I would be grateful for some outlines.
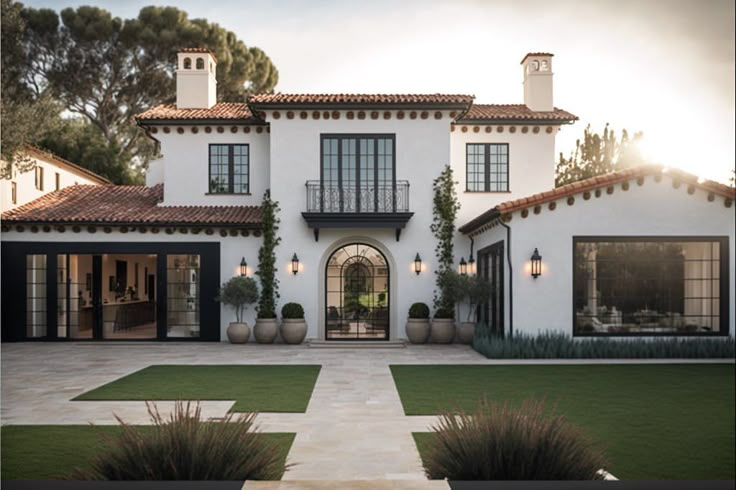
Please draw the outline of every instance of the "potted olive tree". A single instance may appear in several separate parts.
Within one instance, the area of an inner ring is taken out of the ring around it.
[[[244,320],[243,316],[247,305],[257,302],[259,297],[257,285],[254,279],[240,276],[232,278],[224,284],[222,286],[216,299],[223,304],[234,307],[236,315],[236,321],[229,324],[227,331],[228,338],[231,343],[246,343],[250,336],[250,329],[248,324]]]
[[[429,321],[430,312],[429,307],[424,303],[419,302],[411,305],[409,312],[409,317],[406,326],[406,335],[410,342],[414,344],[423,344],[427,342],[430,331],[430,319]]]
[[[263,237],[258,256],[258,269],[256,273],[259,277],[261,285],[261,291],[254,330],[254,336],[257,342],[267,344],[273,343],[277,336],[279,328],[276,312],[276,302],[279,296],[278,290],[279,282],[276,276],[276,264],[275,249],[281,240],[277,235],[280,220],[277,215],[279,210],[278,202],[271,200],[268,189],[263,197],[261,217],[263,230]]]
[[[307,330],[307,324],[304,318],[304,312],[303,308],[300,304],[291,302],[284,305],[281,310],[282,316],[281,335],[285,343],[290,344],[300,344],[306,336]]]
[[[462,275],[457,277],[457,297],[467,305],[467,319],[459,324],[457,334],[457,339],[459,343],[470,344],[474,336],[476,322],[473,319],[477,312],[479,305],[487,302],[492,293],[492,286],[489,281],[479,276],[468,276]]]

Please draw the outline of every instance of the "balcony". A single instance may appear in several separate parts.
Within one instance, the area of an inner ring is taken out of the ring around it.
[[[310,228],[314,230],[315,241],[319,239],[319,229],[324,228],[391,228],[396,230],[396,240],[400,239],[401,231],[413,214],[409,209],[409,181],[397,181],[385,184],[341,184],[330,182],[306,181],[306,211],[302,215]]]

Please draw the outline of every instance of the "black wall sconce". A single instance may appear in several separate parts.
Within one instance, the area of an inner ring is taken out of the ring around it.
[[[247,262],[246,262],[244,257],[242,257],[240,263],[239,269],[241,278],[242,277],[246,277],[247,275]]]
[[[538,278],[542,273],[542,257],[539,253],[536,247],[531,257],[531,274],[534,279]]]
[[[419,254],[420,253],[417,253],[414,260],[414,270],[417,275],[421,274],[422,266],[422,260]]]
[[[466,275],[467,273],[467,263],[464,258],[465,257],[461,257],[461,259],[459,263],[459,271],[461,275]]]
[[[299,271],[299,260],[296,253],[294,253],[292,258],[291,263],[292,274],[296,275]]]

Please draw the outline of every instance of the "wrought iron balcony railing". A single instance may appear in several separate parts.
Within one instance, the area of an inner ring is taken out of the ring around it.
[[[351,213],[409,213],[409,181],[399,181],[383,184],[342,184],[318,181],[307,181],[306,186],[307,190],[306,197],[307,213],[330,213],[334,214]]]

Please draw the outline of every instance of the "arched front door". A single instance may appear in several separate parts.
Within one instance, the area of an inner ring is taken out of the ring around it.
[[[330,340],[388,340],[389,336],[390,285],[389,266],[387,260],[381,252],[372,246],[361,243],[353,243],[337,249],[327,261],[326,270],[325,339]]]

